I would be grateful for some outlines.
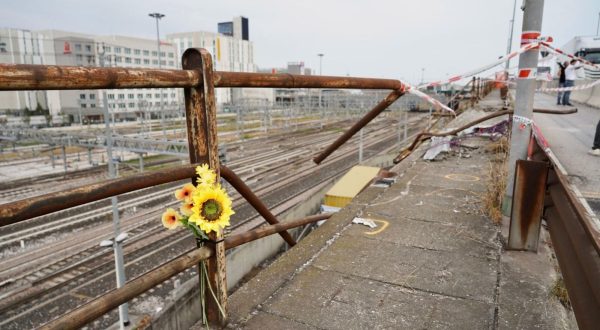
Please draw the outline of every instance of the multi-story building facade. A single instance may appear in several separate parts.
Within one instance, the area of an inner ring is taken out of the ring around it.
[[[230,22],[218,23],[218,33],[199,31],[187,32],[168,34],[167,38],[177,50],[178,57],[180,58],[184,51],[189,48],[205,48],[212,54],[214,70],[222,71],[243,72],[256,72],[256,66],[254,62],[254,53],[253,44],[249,39],[249,34],[248,19],[244,17],[236,17]],[[217,103],[220,104],[233,102],[237,99],[244,97],[248,94],[257,95],[256,92],[252,93],[243,89],[218,88],[216,92]]]

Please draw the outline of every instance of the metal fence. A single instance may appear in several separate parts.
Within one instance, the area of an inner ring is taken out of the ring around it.
[[[183,70],[170,70],[44,66],[38,65],[0,65],[0,90],[20,90],[162,88],[184,88],[189,155],[191,164],[208,164],[237,190],[258,212],[271,225],[218,241],[214,234],[211,238],[213,242],[202,248],[193,250],[153,270],[45,325],[47,329],[80,327],[202,260],[207,260],[209,280],[216,293],[217,301],[207,296],[207,311],[210,322],[225,324],[226,319],[219,311],[218,305],[227,310],[225,250],[274,233],[279,233],[290,246],[296,243],[286,230],[328,218],[328,214],[314,216],[281,224],[264,204],[237,175],[219,163],[217,139],[217,122],[215,96],[215,88],[224,87],[307,88],[334,89],[391,90],[384,98],[375,104],[372,110],[314,160],[319,163],[405,93],[405,87],[399,80],[321,76],[301,76],[285,74],[239,73],[213,71],[211,55],[205,49],[189,49],[182,55]],[[6,204],[0,210],[0,226],[4,226],[45,214],[156,185],[195,177],[193,166],[188,165],[111,180]]]

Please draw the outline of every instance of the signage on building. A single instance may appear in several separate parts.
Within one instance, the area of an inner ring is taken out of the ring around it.
[[[69,43],[70,42],[65,41],[64,44],[63,54],[71,54],[71,47]]]

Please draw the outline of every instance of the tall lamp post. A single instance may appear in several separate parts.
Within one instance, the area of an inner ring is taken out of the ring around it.
[[[321,120],[320,124],[321,130],[323,127],[323,120],[325,120],[325,116],[324,109],[321,104],[322,100],[322,92],[320,88],[319,91],[319,102],[318,106],[322,109],[321,114]],[[322,75],[322,61],[324,54],[322,53],[318,53],[317,56],[319,56],[319,75]]]
[[[506,54],[510,54],[511,52],[512,46],[513,32],[514,28],[515,16],[517,0],[514,1],[512,18],[510,22],[510,29]],[[508,71],[510,63],[510,59],[507,60],[505,67],[506,71]]]
[[[118,288],[122,287],[125,283],[126,279],[122,247],[122,243],[128,235],[120,232],[120,222],[118,208],[118,201],[116,196],[112,196],[111,201],[113,220],[113,225],[115,241],[105,246],[113,246],[115,258],[115,270]],[[108,105],[108,99],[106,90],[103,90],[102,96],[103,100],[103,113],[105,128],[108,162],[109,177],[114,179],[117,175],[112,152],[112,131],[110,125]],[[128,303],[124,303],[119,306],[120,329],[123,329],[130,324],[128,312]],[[98,51],[101,68],[105,66],[105,45],[101,44]]]
[[[160,35],[159,32],[159,20],[166,16],[165,15],[157,12],[148,14],[151,17],[155,18],[156,22],[157,41],[158,59],[158,66],[160,70],[162,66],[161,63]],[[160,95],[160,103],[161,125],[164,139],[166,137],[165,122],[164,112],[163,93],[162,89],[159,89]]]

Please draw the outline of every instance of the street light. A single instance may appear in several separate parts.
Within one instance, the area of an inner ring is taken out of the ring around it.
[[[319,56],[319,75],[322,75],[322,60],[324,55],[325,54],[321,53],[316,54]]]
[[[156,20],[157,44],[158,54],[158,66],[160,70],[162,66],[161,63],[160,37],[159,32],[159,20],[166,16],[165,15],[157,12],[148,14],[151,17],[155,18]],[[163,93],[162,89],[159,89],[160,95],[160,103],[161,123],[163,135],[166,138],[165,122],[163,104]]]
[[[513,34],[515,18],[516,6],[517,0],[514,1],[514,2],[512,18],[510,22],[510,29],[506,55],[511,53],[512,45]],[[509,58],[505,65],[505,70],[508,71],[510,63],[510,58]]]

